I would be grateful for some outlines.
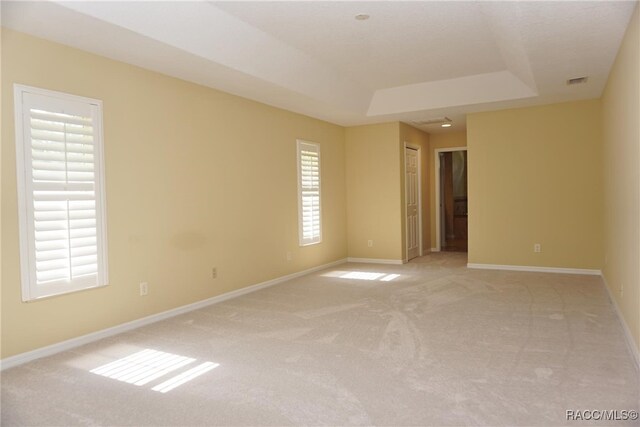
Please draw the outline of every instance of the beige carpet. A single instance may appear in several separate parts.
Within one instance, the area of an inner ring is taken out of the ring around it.
[[[465,254],[433,254],[403,266],[346,264],[126,333],[2,372],[2,425],[438,425],[638,425],[638,421],[566,422],[566,411],[602,409],[639,410],[639,377],[600,277],[465,269]]]

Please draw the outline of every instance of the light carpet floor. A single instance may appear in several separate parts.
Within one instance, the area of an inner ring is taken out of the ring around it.
[[[570,275],[465,269],[466,254],[433,254],[401,266],[351,263],[323,271],[8,370],[2,373],[2,425],[257,425],[612,425],[637,426],[639,421],[566,421],[566,410],[639,410],[639,376],[600,277]],[[187,371],[194,377],[172,389],[185,377]]]

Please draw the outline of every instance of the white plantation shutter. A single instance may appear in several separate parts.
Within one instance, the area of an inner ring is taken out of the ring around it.
[[[299,236],[299,242],[301,246],[317,243],[321,242],[322,237],[321,228],[321,202],[320,179],[320,144],[308,142],[297,140],[298,166]]]
[[[22,282],[23,301],[104,285],[107,281],[103,177],[102,157],[101,106],[100,101],[17,85],[15,89],[16,115],[16,136],[20,226]]]

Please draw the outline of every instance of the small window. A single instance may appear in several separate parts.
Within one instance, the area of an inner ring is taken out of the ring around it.
[[[22,294],[24,301],[106,285],[108,281],[104,189],[102,133],[102,108],[101,101],[19,85],[15,85],[16,146]]]
[[[302,246],[320,243],[322,239],[321,217],[320,158],[320,144],[297,140],[297,147],[298,173],[298,195],[299,217],[299,244]]]

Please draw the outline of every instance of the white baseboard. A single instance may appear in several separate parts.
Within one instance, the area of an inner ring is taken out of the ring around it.
[[[601,270],[593,269],[560,268],[552,267],[523,266],[513,265],[499,265],[493,264],[471,263],[467,263],[468,268],[478,269],[501,270],[533,272],[557,273],[566,274],[593,275],[601,276]]]
[[[365,263],[386,264],[404,264],[405,262],[404,260],[388,259],[365,258],[357,258],[349,257],[348,259],[347,257],[347,262],[358,263]]]
[[[436,248],[430,248],[430,252],[441,252]]]
[[[604,275],[601,275],[602,279],[610,301],[612,305],[624,332],[626,342],[629,349],[634,359],[637,370],[640,372],[640,353],[629,328],[615,299],[609,286]]]
[[[36,359],[48,356],[108,337],[135,329],[153,323],[215,304],[253,292],[317,271],[346,263],[347,259],[341,259],[330,263],[318,266],[256,284],[200,301],[182,306],[95,332],[23,353],[0,360],[0,371],[14,367]]]

